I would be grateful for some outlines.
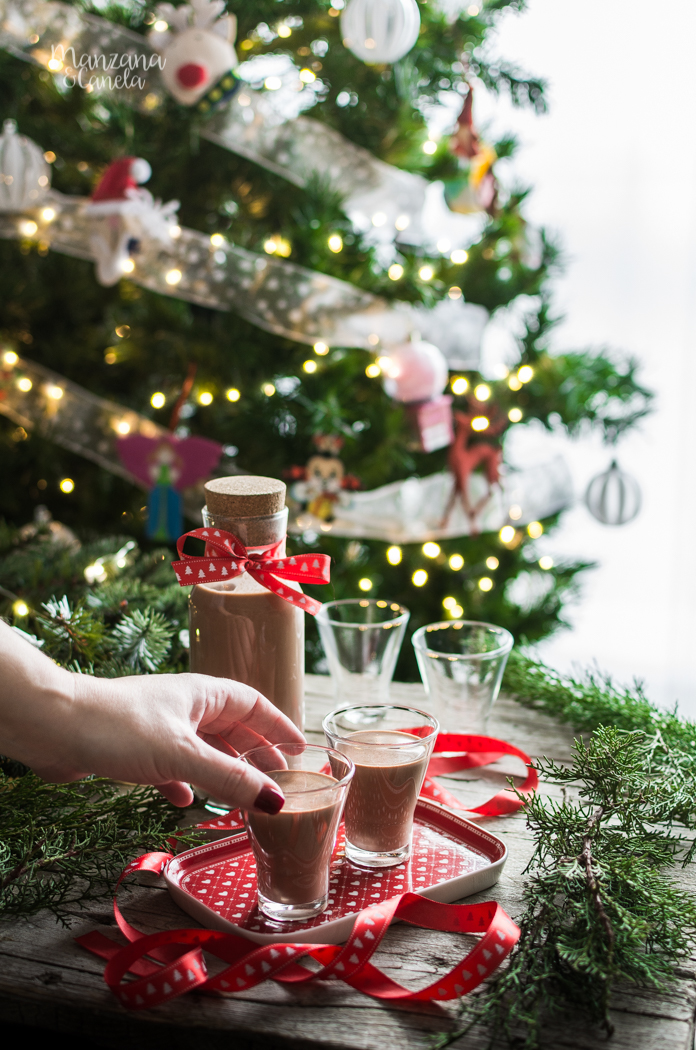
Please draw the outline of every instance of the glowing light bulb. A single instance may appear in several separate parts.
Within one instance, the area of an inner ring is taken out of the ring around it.
[[[271,383],[267,383],[262,386],[262,391],[268,398],[274,395],[276,391],[275,385]]]
[[[231,402],[236,402],[240,399],[241,395],[240,391],[236,388],[229,388],[226,392],[227,399]]]
[[[276,31],[279,37],[283,38],[287,38],[291,36],[292,31],[291,27],[284,23],[280,23],[276,28]]]
[[[26,617],[29,612],[29,608],[25,602],[21,600],[18,600],[13,603],[12,609],[15,616],[20,617]]]
[[[512,373],[508,378],[508,385],[511,390],[516,391],[521,390],[522,384],[516,374]]]
[[[334,253],[338,253],[342,251],[343,247],[343,241],[342,237],[338,234],[332,234],[328,239],[328,246],[330,250]]]
[[[120,266],[121,270],[124,274],[128,274],[134,272],[135,268],[135,264],[134,259],[128,258],[122,261]],[[177,282],[169,281],[169,275],[167,275],[167,282],[171,284]]]
[[[173,269],[168,271],[165,277],[166,283],[171,286],[175,286],[180,282],[182,278],[182,272],[178,269]]]
[[[65,478],[60,481],[59,486],[60,489],[63,493],[68,494],[72,493],[74,491],[75,485],[73,480],[69,478]]]
[[[161,33],[166,32],[169,27],[168,23],[164,19],[160,19],[154,22],[153,29],[157,32]]]
[[[427,140],[423,143],[422,148],[423,152],[427,155],[433,155],[437,150],[437,143],[431,140]]]
[[[26,393],[32,389],[33,384],[31,380],[27,377],[21,377],[17,382],[17,386],[21,391]]]
[[[56,154],[51,150],[45,152],[43,156],[47,163],[51,164],[55,162],[56,158]]]
[[[372,363],[365,368],[365,374],[370,378],[377,378],[381,374],[381,370],[378,364]]]
[[[410,223],[410,217],[407,215],[401,215],[396,218],[394,225],[398,231],[403,231],[409,227]]]
[[[280,77],[276,76],[270,76],[265,79],[264,84],[265,88],[270,91],[274,91],[280,89],[282,86],[282,81]]]
[[[19,223],[19,228],[22,235],[29,237],[33,236],[38,230],[38,225],[33,220],[27,220]]]
[[[542,570],[547,571],[553,568],[554,564],[553,558],[549,556],[544,556],[539,559],[539,565]]]
[[[427,581],[428,577],[428,573],[424,570],[420,569],[415,571],[412,576],[412,583],[417,587],[421,587],[425,585]]]
[[[488,418],[484,416],[479,416],[473,418],[471,422],[471,427],[476,431],[482,431],[488,428],[489,424]]]
[[[436,558],[441,552],[440,546],[434,542],[427,542],[422,546],[422,551],[425,556],[431,558]]]
[[[468,259],[468,254],[465,250],[461,249],[456,249],[451,253],[450,258],[451,262],[458,265],[464,264]]]
[[[316,80],[316,75],[311,69],[305,68],[300,71],[299,76],[300,80],[305,84],[310,84]]]
[[[426,281],[430,281],[434,276],[434,271],[432,267],[426,265],[419,269],[419,276],[422,280]]]
[[[12,367],[17,364],[18,360],[19,360],[18,355],[13,351],[9,350],[4,352],[3,357],[3,364],[8,367]]]
[[[478,401],[485,401],[489,399],[491,395],[491,389],[487,384],[481,383],[476,386],[474,390],[474,395]]]
[[[530,537],[534,539],[538,538],[543,534],[544,530],[543,526],[539,521],[534,521],[529,523],[527,527],[527,531]]]
[[[508,415],[510,422],[515,423],[519,423],[523,417],[523,413],[521,409],[515,407],[509,410]]]
[[[182,231],[180,226],[174,225],[169,228],[169,234],[172,239],[178,239],[180,236]]]
[[[166,399],[165,394],[161,392],[156,392],[151,395],[150,402],[153,408],[157,409],[161,409],[165,405]]]
[[[460,619],[463,615],[464,611],[462,606],[457,604],[448,611],[450,616],[455,619]]]
[[[525,365],[518,369],[517,376],[521,384],[526,384],[533,378],[534,372],[533,368],[529,365]]]
[[[207,406],[211,404],[213,400],[213,394],[208,391],[203,391],[199,393],[198,398],[199,403],[204,406]]]
[[[460,287],[456,286],[451,286],[448,291],[448,297],[453,300],[456,300],[462,297],[462,291]]]
[[[317,372],[317,361],[310,359],[303,362],[303,367],[304,371],[310,374]]]
[[[508,515],[512,520],[519,520],[522,516],[522,508],[518,505],[513,505],[509,508]]]
[[[123,436],[127,435],[131,431],[131,426],[129,422],[125,420],[120,420],[115,424],[115,428],[118,433]]]
[[[392,565],[397,565],[401,563],[402,559],[402,551],[400,547],[396,546],[393,546],[387,549],[386,555],[388,563]]]
[[[402,277],[404,273],[404,269],[402,265],[398,264],[393,264],[389,267],[388,274],[389,278],[394,281],[398,280]]]
[[[449,565],[452,570],[457,571],[461,570],[464,566],[465,562],[464,558],[459,554],[452,554],[449,559]]]
[[[459,376],[454,378],[451,383],[452,392],[456,395],[463,395],[469,389],[469,381],[464,377]]]
[[[483,577],[479,579],[478,584],[479,588],[484,592],[489,592],[493,587],[493,580],[488,577]]]
[[[41,213],[41,217],[44,222],[50,222],[56,217],[56,213],[55,209],[50,207],[45,207]]]
[[[48,61],[47,66],[49,70],[53,72],[57,72],[63,69],[63,62],[57,58],[53,58]]]
[[[458,604],[456,599],[453,597],[445,597],[442,601],[443,607],[448,610],[454,607]]]
[[[499,566],[499,560],[493,556],[489,556],[486,560],[486,566],[491,570],[496,570]]]
[[[319,341],[315,343],[313,348],[315,353],[320,356],[326,356],[329,352],[329,347],[325,342]]]
[[[367,578],[363,578],[359,581],[358,585],[361,590],[365,592],[371,590],[373,585],[371,580]]]
[[[377,212],[373,214],[371,221],[375,227],[380,227],[386,223],[387,219],[387,215],[383,212]]]
[[[64,395],[64,389],[56,385],[49,385],[45,391],[47,396],[53,400],[60,400]]]
[[[210,240],[211,245],[215,247],[219,247],[225,244],[225,239],[223,235],[218,233],[211,235]]]
[[[507,545],[515,539],[516,531],[514,527],[506,524],[499,532],[499,537],[502,543]]]

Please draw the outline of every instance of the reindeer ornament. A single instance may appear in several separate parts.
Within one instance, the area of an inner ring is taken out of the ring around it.
[[[154,28],[149,35],[149,42],[164,60],[161,78],[169,93],[182,105],[197,108],[203,114],[229,100],[236,91],[240,83],[233,71],[238,64],[233,44],[236,38],[237,24],[234,14],[221,17],[225,7],[224,0],[192,0],[192,4],[185,4],[176,8],[171,3],[161,3],[156,7],[157,20],[155,28],[163,22],[168,26],[165,30]]]

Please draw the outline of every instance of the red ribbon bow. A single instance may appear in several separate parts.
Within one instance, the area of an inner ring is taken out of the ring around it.
[[[225,531],[209,527],[192,530],[177,539],[177,549],[181,560],[171,563],[180,586],[225,581],[246,572],[266,588],[293,605],[315,615],[321,607],[321,603],[297,590],[286,586],[278,578],[309,584],[325,584],[330,582],[330,559],[327,555],[315,554],[276,558],[283,541],[250,553],[237,537]],[[186,554],[183,549],[187,537],[206,540],[206,553],[202,558]],[[218,556],[209,553],[209,549],[218,552]]]
[[[357,913],[352,931],[345,945],[290,942],[258,945],[241,936],[213,930],[180,929],[145,935],[126,922],[114,898],[114,912],[119,928],[129,942],[125,947],[96,930],[75,939],[78,945],[107,961],[103,979],[127,1010],[142,1010],[152,1008],[193,990],[215,994],[249,990],[269,978],[285,984],[306,984],[333,977],[374,998],[402,1002],[424,1002],[453,1000],[471,992],[492,974],[510,953],[521,933],[499,904],[493,901],[473,904],[442,904],[408,891]],[[443,976],[419,991],[410,991],[377,968],[370,960],[392,921],[401,920],[421,928],[482,935],[471,951]],[[168,853],[149,853],[131,862],[123,872],[117,885],[128,875],[140,869],[160,873],[173,857]],[[213,976],[207,969],[203,949],[229,965]],[[322,967],[312,972],[298,963],[304,956],[312,959]],[[125,980],[128,973],[137,979]]]

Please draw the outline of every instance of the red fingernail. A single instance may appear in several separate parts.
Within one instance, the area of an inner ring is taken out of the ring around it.
[[[254,808],[270,815],[276,815],[282,808],[285,801],[283,794],[279,791],[269,786],[264,786],[259,793],[254,803]]]

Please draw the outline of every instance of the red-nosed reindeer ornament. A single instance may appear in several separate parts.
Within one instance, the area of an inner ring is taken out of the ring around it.
[[[234,15],[221,16],[225,8],[224,0],[194,0],[176,8],[171,3],[160,3],[156,9],[157,19],[148,40],[164,60],[161,78],[169,93],[180,103],[188,107],[196,106],[200,112],[207,112],[227,101],[237,90],[239,83],[234,71],[238,63],[233,45],[236,37],[237,23]],[[166,23],[166,29],[162,29],[161,22]]]
[[[151,168],[142,158],[124,157],[112,163],[105,172],[94,191],[86,210],[91,225],[90,244],[95,257],[98,282],[106,287],[111,286],[134,269],[133,257],[137,255],[143,237],[153,238],[165,245],[171,242],[171,230],[175,225],[179,201],[173,200],[164,205],[138,185],[150,178]]]
[[[455,439],[449,451],[449,467],[454,477],[454,485],[441,526],[445,528],[458,498],[470,523],[471,536],[479,533],[478,517],[487,505],[493,493],[493,487],[500,482],[500,468],[502,464],[502,450],[499,445],[481,438],[472,427],[473,420],[484,415],[489,419],[486,435],[497,440],[507,427],[507,421],[496,408],[492,408],[488,402],[480,402],[472,397],[467,413],[455,412],[456,430]],[[469,486],[470,475],[476,468],[482,468],[487,484],[487,492],[475,503],[471,502]]]

